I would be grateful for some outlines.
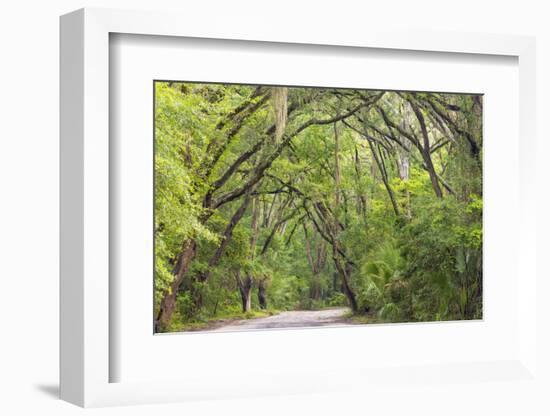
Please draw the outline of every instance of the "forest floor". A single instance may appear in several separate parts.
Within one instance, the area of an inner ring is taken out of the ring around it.
[[[215,328],[214,331],[218,332],[280,328],[316,327],[323,326],[341,326],[354,325],[355,323],[349,319],[349,308],[343,307],[318,310],[309,310],[287,311],[271,316],[259,318],[237,320]]]

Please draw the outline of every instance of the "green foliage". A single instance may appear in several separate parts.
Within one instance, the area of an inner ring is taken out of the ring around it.
[[[339,292],[335,292],[332,296],[332,297],[328,299],[327,304],[327,306],[332,307],[339,307],[347,305],[347,302],[346,297],[343,293]]]
[[[194,242],[196,249],[177,294],[176,307],[165,330],[200,329],[220,319],[250,319],[277,311],[352,306],[352,300],[343,285],[346,280],[357,304],[357,319],[362,322],[403,322],[481,318],[482,314],[482,161],[481,97],[468,95],[299,88],[288,88],[288,97],[268,87],[238,85],[156,82],[155,91],[155,307],[157,313],[174,283],[176,264],[186,242]],[[243,311],[243,295],[250,286],[251,310]],[[289,108],[286,119],[274,110],[276,96],[278,108]],[[245,214],[235,219],[236,212],[245,203]],[[275,124],[285,131],[275,138]],[[349,110],[370,102],[355,113]],[[425,124],[427,137],[423,137],[421,121]],[[338,116],[342,121],[326,122]],[[336,263],[346,269],[344,276]]]
[[[413,306],[417,320],[436,319],[462,319],[479,317],[481,313],[481,245],[482,239],[479,202],[474,199],[468,202],[462,202],[449,198],[442,201],[433,201],[423,204],[416,217],[404,230],[403,252],[407,261],[407,273],[412,286],[417,289]]]

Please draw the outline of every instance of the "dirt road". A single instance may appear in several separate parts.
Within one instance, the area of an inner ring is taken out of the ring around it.
[[[346,322],[345,315],[349,310],[348,308],[333,308],[315,311],[289,311],[268,317],[235,321],[214,330],[216,332],[250,330],[278,328],[318,327],[321,326],[341,326],[350,325],[350,323]]]

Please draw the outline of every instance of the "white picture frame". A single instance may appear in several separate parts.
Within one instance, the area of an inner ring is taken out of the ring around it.
[[[504,381],[514,386],[538,391],[542,386],[536,358],[537,341],[536,262],[536,201],[533,181],[536,155],[535,114],[535,42],[533,38],[502,35],[410,31],[355,29],[327,35],[320,27],[303,32],[298,28],[290,28],[282,33],[270,25],[246,28],[236,34],[230,22],[220,21],[210,28],[194,22],[172,13],[127,11],[100,9],[83,9],[61,17],[61,329],[60,350],[61,398],[82,407],[167,402],[214,398],[249,397],[257,395],[315,393],[353,389],[373,385],[380,381],[386,385],[396,379],[406,383],[416,380],[428,390],[431,383],[458,380],[492,394],[498,394],[482,381]],[[182,377],[180,381],[110,382],[110,365],[118,358],[110,348],[110,302],[109,215],[110,158],[109,153],[109,35],[115,33],[260,42],[278,42],[284,44],[319,45],[460,54],[504,55],[517,58],[519,69],[519,163],[520,167],[519,188],[518,241],[514,241],[517,258],[517,268],[523,272],[517,295],[518,344],[514,354],[505,360],[462,363],[419,364],[412,369],[370,368],[367,374],[361,367],[323,370],[327,376],[320,379],[318,373],[276,374],[265,380],[242,381],[230,384],[222,377],[218,380]],[[450,386],[444,394],[453,394]]]

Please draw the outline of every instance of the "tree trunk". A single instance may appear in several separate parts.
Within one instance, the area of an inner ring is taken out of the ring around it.
[[[408,181],[410,177],[410,160],[411,142],[405,137],[402,138],[402,146],[397,146],[397,161],[399,176],[402,181]],[[410,112],[406,102],[404,102],[401,107],[401,113],[402,121],[401,126],[403,130],[408,130],[410,123]],[[408,219],[412,219],[412,215],[410,201],[410,193],[407,188],[405,191],[405,214]]]
[[[332,224],[333,245],[333,257],[336,268],[340,274],[343,285],[344,292],[348,299],[351,308],[354,313],[357,312],[357,303],[353,292],[349,284],[349,276],[348,271],[343,268],[340,262],[338,249],[339,243],[339,238],[340,224],[338,218],[338,214],[340,210],[340,204],[341,200],[340,191],[340,165],[339,161],[340,143],[339,134],[336,121],[334,127],[335,153],[335,189],[334,216],[334,220]]]
[[[318,238],[317,233],[314,232],[311,238],[308,232],[307,227],[304,222],[302,225],[304,231],[306,256],[311,269],[312,275],[310,290],[310,298],[314,300],[319,300],[321,297],[320,273],[325,264],[326,256],[326,244],[323,240]],[[314,248],[310,247],[312,242],[314,243]]]
[[[253,278],[248,274],[244,281],[240,277],[240,273],[238,270],[235,275],[237,283],[241,297],[242,305],[242,311],[245,313],[251,311],[251,297]]]
[[[351,265],[347,262],[345,267],[343,267],[339,258],[337,250],[333,248],[333,257],[334,263],[339,274],[341,279],[343,291],[347,298],[351,309],[353,313],[358,313],[358,307],[355,295],[350,285],[349,278],[351,271]]]
[[[355,155],[354,162],[356,177],[356,183],[358,188],[357,205],[357,213],[361,216],[362,220],[366,223],[367,213],[367,199],[366,195],[363,191],[363,188],[361,183],[362,177],[362,168],[357,145],[355,145]]]
[[[276,129],[274,139],[275,137],[275,143],[279,143],[283,137],[284,131],[286,127],[288,114],[288,87],[272,87],[272,95],[275,123]]]
[[[391,203],[393,209],[396,216],[399,217],[399,210],[395,195],[391,186],[390,186],[386,171],[382,161],[382,156],[378,154],[376,149],[371,138],[367,136],[367,141],[369,145],[372,155],[380,172],[381,177],[384,185],[390,198]]]
[[[176,305],[176,300],[178,291],[189,269],[191,262],[196,254],[196,242],[193,240],[187,240],[184,244],[180,255],[178,258],[174,272],[174,279],[169,288],[165,293],[160,305],[159,312],[155,324],[155,332],[162,332],[168,325]]]
[[[197,281],[201,283],[207,282],[212,271],[220,262],[227,246],[233,237],[233,232],[235,228],[244,215],[251,199],[250,196],[251,189],[245,196],[243,201],[228,223],[224,231],[221,242],[216,251],[209,261],[207,269],[196,276]],[[200,309],[203,305],[203,300],[202,291],[194,293],[193,298],[196,309]]]
[[[203,282],[207,281],[211,272],[213,268],[217,266],[220,261],[225,250],[232,238],[234,229],[237,225],[244,215],[249,204],[250,200],[250,191],[245,197],[242,203],[232,217],[227,225],[225,230],[220,244],[218,248],[214,254],[209,261],[206,271],[199,275],[199,281]]]
[[[251,310],[251,294],[252,286],[250,285],[245,288],[245,289],[241,291],[242,307],[243,312],[250,312]]]
[[[334,153],[335,183],[335,216],[337,216],[340,203],[340,174],[339,151],[340,145],[339,134],[337,124],[335,121],[334,126],[334,136],[335,148]]]
[[[312,277],[312,283],[310,289],[310,298],[314,300],[318,300],[321,298],[321,294],[320,277],[318,273],[314,273]]]
[[[266,286],[265,288],[266,283],[265,278],[259,281],[258,286],[258,299],[260,308],[263,310],[267,309],[267,305]]]
[[[260,209],[259,200],[257,195],[252,199],[251,216],[251,231],[250,248],[251,258],[253,261],[255,257],[257,238],[258,240],[259,230],[258,221]]]
[[[197,248],[195,240],[186,240],[183,245],[174,270],[174,280],[165,294],[161,302],[155,325],[155,332],[162,331],[169,323],[175,308],[177,293],[182,284],[185,276],[189,269],[191,262],[196,255]],[[223,239],[220,245],[214,255],[209,261],[207,271],[201,274],[197,277],[200,282],[206,282],[212,269],[218,264],[226,248],[232,237],[233,230],[243,216],[250,201],[250,194],[253,189],[249,189],[245,195],[244,200],[231,219],[224,232]],[[193,296],[196,307],[201,308],[203,301],[201,293],[194,293]]]
[[[424,117],[421,111],[416,104],[411,102],[411,105],[420,125],[423,139],[423,145],[420,153],[422,156],[429,174],[433,189],[435,193],[438,198],[442,198],[443,194],[440,186],[438,176],[436,172],[431,158],[430,149],[430,145],[429,138],[425,121]]]

